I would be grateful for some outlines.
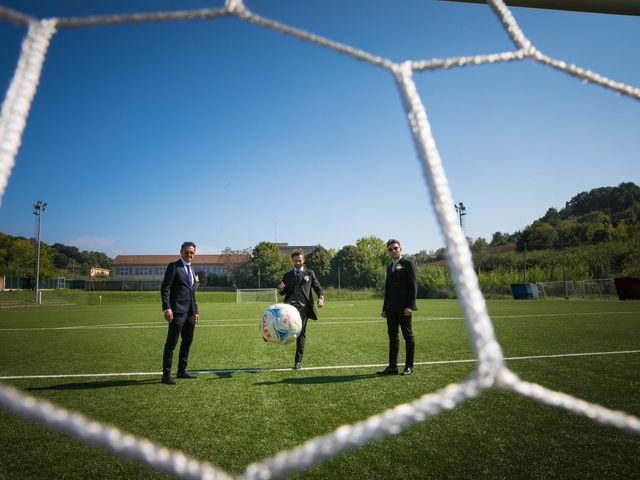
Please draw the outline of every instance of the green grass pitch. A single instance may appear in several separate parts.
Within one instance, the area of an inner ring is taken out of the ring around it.
[[[160,367],[166,327],[158,304],[114,304],[0,309],[0,382],[14,386],[32,395],[207,461],[237,475],[251,464],[348,423],[352,423],[469,377],[476,366],[459,305],[455,301],[421,300],[413,322],[417,346],[414,376],[377,377],[373,373],[387,362],[386,325],[379,315],[380,301],[329,302],[316,322],[310,322],[303,370],[292,372],[294,346],[266,344],[261,339],[257,322],[264,305],[201,303],[201,321],[197,328],[188,370],[200,372],[196,380],[179,380],[176,388],[160,384]],[[408,428],[398,435],[347,452],[294,478],[317,479],[440,479],[445,478],[530,479],[640,478],[640,437],[614,429],[510,393],[493,390],[446,413]],[[509,368],[525,380],[640,417],[640,302],[599,301],[501,301],[488,301],[489,310]],[[131,461],[124,460],[0,409],[0,479],[147,479],[170,478]],[[401,340],[400,361],[405,356]]]

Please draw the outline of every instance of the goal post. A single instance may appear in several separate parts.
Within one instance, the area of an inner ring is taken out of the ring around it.
[[[277,303],[278,298],[277,295],[277,289],[273,288],[263,288],[259,289],[236,289],[236,303]]]
[[[616,298],[616,289],[612,278],[606,278],[604,279],[596,279],[557,281],[539,282],[536,284],[540,293],[540,297],[545,299],[550,298],[581,299],[594,299],[607,300]]]

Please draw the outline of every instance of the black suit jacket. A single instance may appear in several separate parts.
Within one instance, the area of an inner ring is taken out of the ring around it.
[[[411,261],[401,258],[396,267],[395,271],[392,271],[392,264],[387,267],[384,301],[382,310],[385,312],[402,312],[407,307],[417,311],[416,301],[417,291],[417,282],[415,266]]]
[[[319,296],[317,297],[323,296],[323,290],[313,271],[305,268],[301,273],[302,277],[302,290],[307,301],[307,313],[308,317],[317,320],[316,306],[313,297],[313,291]],[[278,291],[279,295],[284,295],[284,302],[288,303],[294,291],[295,283],[295,269],[292,269],[284,274],[282,281],[285,284],[284,289]]]
[[[166,269],[164,279],[161,286],[161,291],[162,307],[163,311],[169,309],[178,314],[185,313],[192,315],[199,314],[195,296],[195,282],[193,288],[189,284],[188,272],[181,259],[169,264]],[[193,265],[191,267],[193,273]]]

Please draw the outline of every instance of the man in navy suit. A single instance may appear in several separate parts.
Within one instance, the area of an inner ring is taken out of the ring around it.
[[[278,284],[277,288],[280,295],[284,295],[284,302],[295,306],[299,312],[302,322],[302,330],[296,340],[296,350],[293,370],[300,370],[305,345],[307,320],[310,318],[317,321],[317,315],[314,302],[312,290],[318,295],[317,307],[323,308],[324,302],[323,290],[313,271],[307,269],[304,265],[304,252],[301,248],[291,252],[291,257],[294,268],[284,274],[282,281]]]
[[[387,242],[387,249],[392,260],[387,269],[385,287],[384,301],[381,315],[386,318],[389,341],[389,365],[383,370],[375,372],[380,375],[389,375],[398,374],[397,364],[399,348],[399,341],[398,328],[400,327],[405,342],[406,354],[405,368],[402,375],[411,375],[413,371],[414,361],[415,343],[412,328],[412,313],[416,310],[417,284],[415,265],[409,260],[402,258],[402,249],[399,241],[392,239]]]
[[[191,263],[196,253],[196,245],[192,242],[184,242],[181,247],[180,254],[181,258],[167,266],[160,291],[165,320],[168,322],[168,332],[164,348],[163,363],[162,383],[169,385],[175,385],[175,381],[171,378],[171,369],[173,353],[179,338],[182,338],[180,348],[177,374],[177,378],[197,378],[186,371],[188,356],[194,333],[195,326],[199,319],[198,307],[196,301],[195,294],[196,282]]]

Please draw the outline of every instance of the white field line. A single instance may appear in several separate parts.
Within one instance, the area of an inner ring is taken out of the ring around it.
[[[89,378],[123,377],[136,376],[161,376],[161,371],[154,372],[132,372],[110,373],[76,374],[23,375],[5,376],[0,376],[0,380],[46,379]],[[530,360],[540,360],[554,358],[561,358],[616,355],[635,354],[639,354],[640,350],[627,350],[623,351],[593,352],[558,354],[506,357],[505,361]],[[253,369],[224,369],[202,370],[190,370],[190,372],[200,374],[258,373],[281,372],[291,372],[292,368],[257,368]],[[327,366],[305,367],[300,370],[312,371],[331,370],[364,369],[383,367],[387,366],[386,362],[382,364],[340,365]],[[446,365],[466,363],[474,363],[478,359],[460,359],[456,360],[446,360],[415,362],[414,365]]]
[[[153,322],[146,322],[111,324],[82,325],[54,327],[18,327],[0,328],[0,332],[19,331],[39,331],[72,330],[115,329],[146,328],[166,328],[166,323],[155,321]],[[620,311],[618,312],[596,312],[535,314],[511,315],[495,315],[490,317],[494,319],[513,318],[541,318],[571,316],[591,316],[640,314],[636,311]],[[317,321],[311,321],[316,325],[336,325],[375,323],[384,322],[383,317],[341,317],[323,317]],[[248,318],[230,320],[235,323],[208,323],[221,321],[229,322],[229,320],[200,320],[198,328],[213,327],[255,327],[257,321]],[[413,321],[465,320],[462,316],[449,317],[439,316],[432,316],[418,317],[414,316]],[[240,322],[253,322],[251,323],[238,323]]]

